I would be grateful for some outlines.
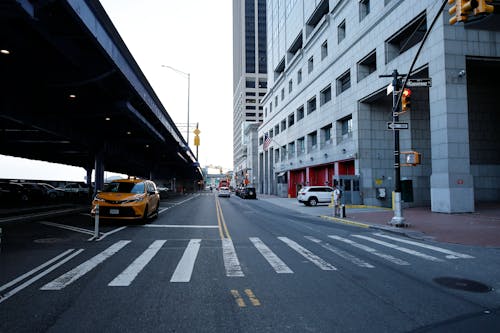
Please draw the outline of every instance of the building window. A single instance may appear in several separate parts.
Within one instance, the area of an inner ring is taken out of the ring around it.
[[[310,57],[308,61],[308,73],[311,73],[313,71],[314,67],[314,57]]]
[[[275,96],[275,107],[279,106],[278,105],[278,96]]]
[[[370,12],[370,0],[360,0],[359,5],[359,21],[361,22]]]
[[[276,134],[277,136],[280,132],[280,130],[279,125],[275,125],[274,130],[274,131]]]
[[[338,95],[350,88],[351,84],[350,77],[350,70],[348,70],[338,78],[337,77],[336,83],[337,81],[337,95]]]
[[[255,80],[251,79],[246,79],[246,88],[255,88],[256,86],[256,84]]]
[[[348,139],[352,137],[352,115],[350,115],[340,120],[339,119],[340,125],[341,140],[340,141]]]
[[[294,113],[291,113],[288,117],[288,127],[290,127],[294,125],[295,121],[295,117]]]
[[[300,84],[302,80],[302,70],[300,70],[302,69],[298,70],[297,75],[297,83]]]
[[[288,156],[289,158],[293,158],[295,155],[295,142],[290,142],[288,145]]]
[[[265,88],[263,89],[267,88],[267,81],[265,80],[259,79],[259,88]]]
[[[274,72],[274,76],[275,80],[283,74],[285,70],[285,59],[284,56],[278,65],[275,69]]]
[[[307,138],[308,140],[308,152],[310,152],[317,149],[317,131],[316,131],[309,133]]]
[[[246,96],[256,96],[256,93],[254,92],[246,92]]]
[[[297,156],[299,156],[305,153],[305,139],[306,138],[302,137],[298,139],[297,140]]]
[[[321,128],[321,140],[324,146],[325,145],[331,144],[331,136],[332,124],[330,124]]]
[[[344,19],[339,25],[338,28],[338,43],[345,39],[346,35],[346,24]]]
[[[299,121],[304,118],[304,107],[303,105],[301,106],[297,109],[297,121]]]
[[[281,90],[281,99],[283,102],[285,95],[285,91],[283,87]]]
[[[320,93],[320,106],[324,105],[325,104],[331,100],[331,85],[329,85],[323,89]]]
[[[386,48],[386,64],[393,60],[398,56],[411,48],[420,42],[423,38],[427,30],[426,14],[424,12],[414,19],[412,22],[402,29],[398,30],[399,31],[385,42]]]
[[[315,111],[316,109],[316,95],[307,102],[307,113],[308,115]]]
[[[269,137],[272,138],[274,137],[274,134],[273,129],[270,129],[269,132]]]
[[[266,118],[268,113],[267,110],[269,109],[265,108],[264,109],[264,115]]]
[[[291,79],[288,83],[289,94],[290,93],[291,93],[293,89],[293,82]]]
[[[284,161],[286,158],[286,146],[282,146],[281,149],[281,161]]]
[[[376,63],[376,52],[374,49],[373,51],[357,63],[358,82],[370,75],[371,73],[375,72],[377,68]]]
[[[286,120],[287,119],[283,119],[281,122],[281,132],[285,131],[287,127]]]
[[[326,41],[325,40],[321,46],[321,60],[322,60],[328,56],[328,42]]]

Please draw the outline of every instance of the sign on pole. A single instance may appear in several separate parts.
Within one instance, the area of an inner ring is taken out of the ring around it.
[[[431,87],[432,85],[432,79],[430,78],[423,78],[421,79],[409,79],[406,84],[406,86],[411,87]]]
[[[387,122],[387,129],[392,130],[398,130],[405,129],[409,129],[409,123],[395,122]]]

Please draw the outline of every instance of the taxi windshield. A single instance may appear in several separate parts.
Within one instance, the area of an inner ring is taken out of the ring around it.
[[[105,187],[104,192],[128,193],[132,193],[139,194],[144,193],[144,184],[143,182],[139,183],[117,182],[114,182],[110,183]]]

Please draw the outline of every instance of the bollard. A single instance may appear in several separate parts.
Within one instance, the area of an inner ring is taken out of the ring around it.
[[[99,204],[96,205],[95,214],[95,223],[94,238],[96,241],[99,237]]]
[[[343,204],[341,205],[340,216],[341,218],[345,218],[346,216],[345,204]]]

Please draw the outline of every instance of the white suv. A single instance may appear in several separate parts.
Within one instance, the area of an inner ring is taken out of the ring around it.
[[[306,186],[301,189],[298,194],[297,199],[300,203],[304,203],[307,206],[315,206],[319,203],[330,203],[333,190],[333,188],[328,186]]]

